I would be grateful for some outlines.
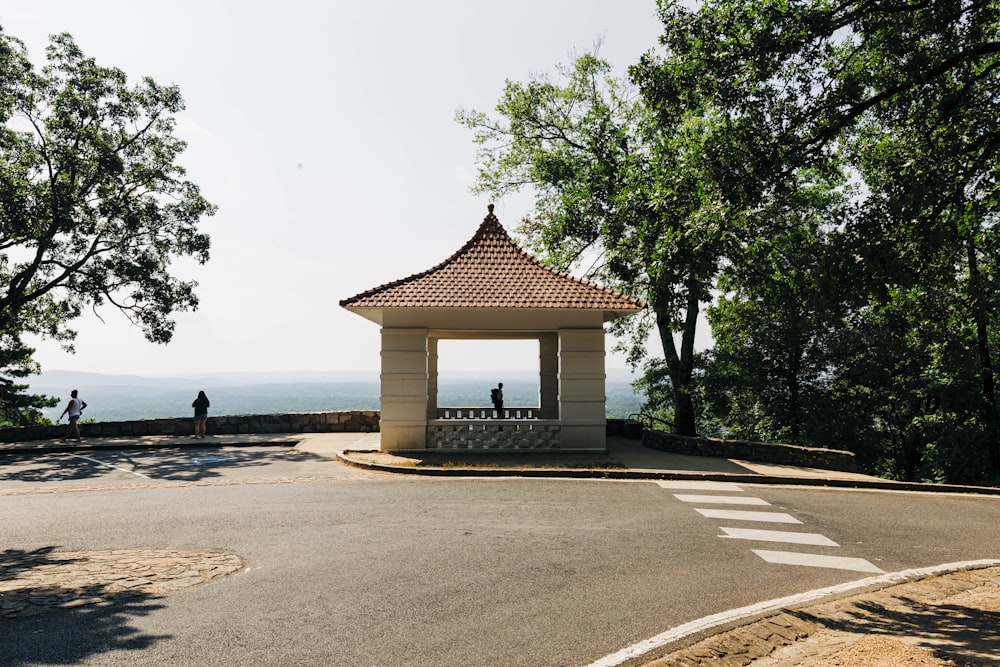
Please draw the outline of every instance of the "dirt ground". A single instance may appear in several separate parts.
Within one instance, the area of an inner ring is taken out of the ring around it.
[[[859,639],[853,645],[834,656],[822,659],[816,663],[816,667],[965,667],[951,660],[940,659],[929,649],[908,645],[897,639],[883,636],[872,636]]]
[[[717,634],[657,658],[636,663],[652,667],[696,667],[983,667],[1000,665],[1000,566],[958,570],[839,599],[822,602],[800,609],[788,609]]]

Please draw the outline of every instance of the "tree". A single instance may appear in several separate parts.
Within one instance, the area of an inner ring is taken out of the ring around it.
[[[508,81],[496,109],[499,119],[480,112],[459,111],[456,119],[474,131],[481,164],[477,187],[498,196],[529,186],[536,195],[535,211],[519,228],[552,265],[566,271],[583,261],[590,263],[588,275],[629,293],[645,295],[649,307],[645,317],[619,324],[619,331],[632,330],[631,360],[640,362],[647,333],[654,328],[662,346],[673,398],[675,432],[695,435],[695,412],[692,397],[695,335],[700,305],[708,299],[729,234],[725,206],[715,195],[712,178],[703,171],[702,143],[714,130],[714,118],[684,111],[657,126],[630,84],[611,75],[610,65],[591,52],[576,59],[572,66],[559,68],[562,79],[558,84],[543,76],[523,84]]]
[[[727,169],[737,177],[718,181],[732,206],[757,211],[796,187],[802,170],[845,171],[859,184],[856,206],[841,222],[842,256],[855,260],[843,266],[851,303],[829,385],[841,399],[858,396],[852,415],[858,430],[879,433],[899,476],[921,475],[928,462],[957,459],[945,450],[958,446],[940,425],[948,421],[968,436],[978,423],[979,435],[965,440],[982,443],[980,453],[1000,472],[1000,421],[995,374],[998,281],[995,258],[1000,162],[1000,96],[1000,6],[988,0],[944,0],[933,2],[889,2],[800,0],[709,0],[692,10],[677,2],[660,2],[663,55],[649,53],[632,71],[648,105],[670,122],[679,107],[715,109],[724,119],[707,152],[718,170]]]
[[[174,136],[176,114],[185,107],[177,86],[162,86],[147,78],[132,87],[121,70],[100,66],[82,53],[68,34],[53,36],[47,49],[47,65],[36,71],[20,41],[0,31],[0,239],[0,335],[7,344],[19,344],[23,333],[37,334],[59,340],[69,347],[75,335],[69,323],[86,309],[108,304],[124,313],[153,342],[168,343],[175,327],[170,314],[198,307],[194,281],[179,279],[168,272],[173,259],[188,255],[201,264],[208,260],[209,238],[197,228],[202,217],[212,215],[216,208],[202,197],[196,185],[184,179],[185,171],[176,161],[186,145]]]
[[[731,435],[744,439],[811,444],[828,425],[826,416],[829,407],[826,392],[832,365],[832,351],[844,318],[852,304],[845,301],[839,279],[841,261],[837,227],[849,203],[839,181],[805,180],[788,196],[759,213],[769,221],[767,234],[744,246],[723,271],[717,284],[719,295],[707,312],[716,345],[707,355],[703,389],[715,415]]]
[[[37,372],[39,367],[31,359],[32,349],[23,345],[17,338],[5,335],[0,337],[0,369],[3,369],[3,376],[0,376],[0,426],[25,426],[41,423],[47,423],[39,408],[56,406],[58,399],[47,396],[25,393],[29,386],[15,381]]]

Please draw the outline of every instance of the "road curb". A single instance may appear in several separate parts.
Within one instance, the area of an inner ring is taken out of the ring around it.
[[[815,624],[808,621],[809,611],[842,601],[846,603],[868,596],[876,595],[905,584],[926,584],[932,589],[938,580],[955,574],[1000,567],[1000,560],[978,560],[939,565],[884,574],[768,601],[704,617],[681,625],[595,661],[585,667],[619,667],[623,665],[685,665],[694,666],[722,664],[727,656],[734,656],[740,665],[770,655],[774,650],[805,640],[816,631]],[[829,614],[819,613],[815,618],[830,618]]]
[[[366,469],[408,475],[443,477],[505,477],[631,480],[681,480],[726,482],[744,484],[782,485],[922,492],[1000,495],[1000,488],[957,485],[942,485],[884,480],[864,480],[837,478],[817,478],[754,474],[616,469],[572,468],[514,468],[446,467],[383,464],[359,459],[354,455],[375,453],[374,450],[345,450],[336,454],[337,459],[346,464]]]
[[[395,465],[362,460],[355,455],[379,453],[375,450],[345,450],[335,452],[336,459],[346,464],[365,469],[398,474],[437,477],[471,477],[494,478],[503,477],[632,480],[678,480],[724,482],[743,484],[774,485],[942,493],[1000,495],[1000,487],[904,482],[874,478],[862,479],[833,477],[822,475],[812,477],[766,474],[619,468],[580,468],[484,467]],[[42,444],[0,443],[0,455],[22,456],[43,453],[66,453],[103,450],[141,450],[157,448],[197,448],[227,446],[295,446],[301,442],[303,434],[258,434],[217,435],[208,441],[172,438],[170,443],[153,442],[117,441],[110,439],[98,439],[76,443],[53,443],[49,441]],[[167,439],[172,436],[150,436]]]

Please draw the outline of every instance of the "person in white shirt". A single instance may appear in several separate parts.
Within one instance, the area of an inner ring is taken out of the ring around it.
[[[61,415],[60,418],[68,413],[69,419],[69,423],[65,439],[68,440],[72,438],[78,441],[81,439],[78,422],[83,410],[87,406],[86,402],[78,397],[78,390],[74,389],[71,393],[71,399]]]

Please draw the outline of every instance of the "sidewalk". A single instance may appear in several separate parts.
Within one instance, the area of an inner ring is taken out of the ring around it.
[[[378,434],[374,433],[354,444],[343,446],[333,441],[316,453],[332,453],[344,462],[367,468],[405,474],[444,476],[493,476],[558,477],[648,480],[661,479],[719,481],[749,484],[778,484],[930,492],[971,493],[1000,496],[1000,488],[971,486],[928,484],[888,480],[864,474],[739,460],[676,454],[643,447],[640,441],[621,437],[608,437],[606,454],[579,453],[553,454],[530,451],[512,452],[465,453],[460,450],[430,450],[418,454],[394,455],[378,451]],[[298,448],[309,447],[311,435]]]
[[[595,666],[628,665],[685,666],[734,665],[828,667],[950,667],[1000,664],[1000,560],[953,565],[862,580],[860,587],[814,592],[817,597],[763,609],[734,610],[721,622],[705,619],[687,624],[693,628],[687,635],[681,633],[652,653],[639,653]],[[756,484],[813,485],[869,489],[967,493],[1000,495],[1000,489],[899,483],[860,474],[666,453],[642,447],[638,441],[609,437],[607,454],[552,454],[533,452],[471,454],[452,451],[400,456],[378,452],[379,433],[272,434],[213,435],[200,440],[182,436],[88,439],[78,442],[55,440],[0,444],[0,455],[24,456],[82,450],[273,445],[289,447],[370,469],[410,475],[557,477],[620,479],[683,479]],[[47,608],[100,604],[134,590],[122,585],[122,572],[129,571],[135,592],[174,590],[238,572],[239,556],[230,555],[225,568],[219,568],[219,551],[136,554],[127,550],[97,554],[25,554],[26,565],[66,560],[66,567],[30,567],[0,581],[0,619],[46,612]],[[99,562],[111,584],[95,595],[95,567],[90,561]],[[38,597],[34,592],[58,587],[60,595]]]
[[[337,459],[352,465],[403,474],[463,476],[588,477],[610,479],[691,479],[742,483],[804,485],[875,489],[1000,495],[1000,488],[899,482],[856,473],[727,459],[675,454],[643,447],[641,441],[609,436],[607,453],[541,453],[530,450],[504,452],[464,453],[459,450],[435,450],[402,456],[379,452],[380,433],[341,433],[218,434],[197,440],[189,436],[163,436],[87,438],[77,441],[57,439],[7,443],[0,443],[0,454],[17,455],[108,449],[127,449],[278,445]]]

